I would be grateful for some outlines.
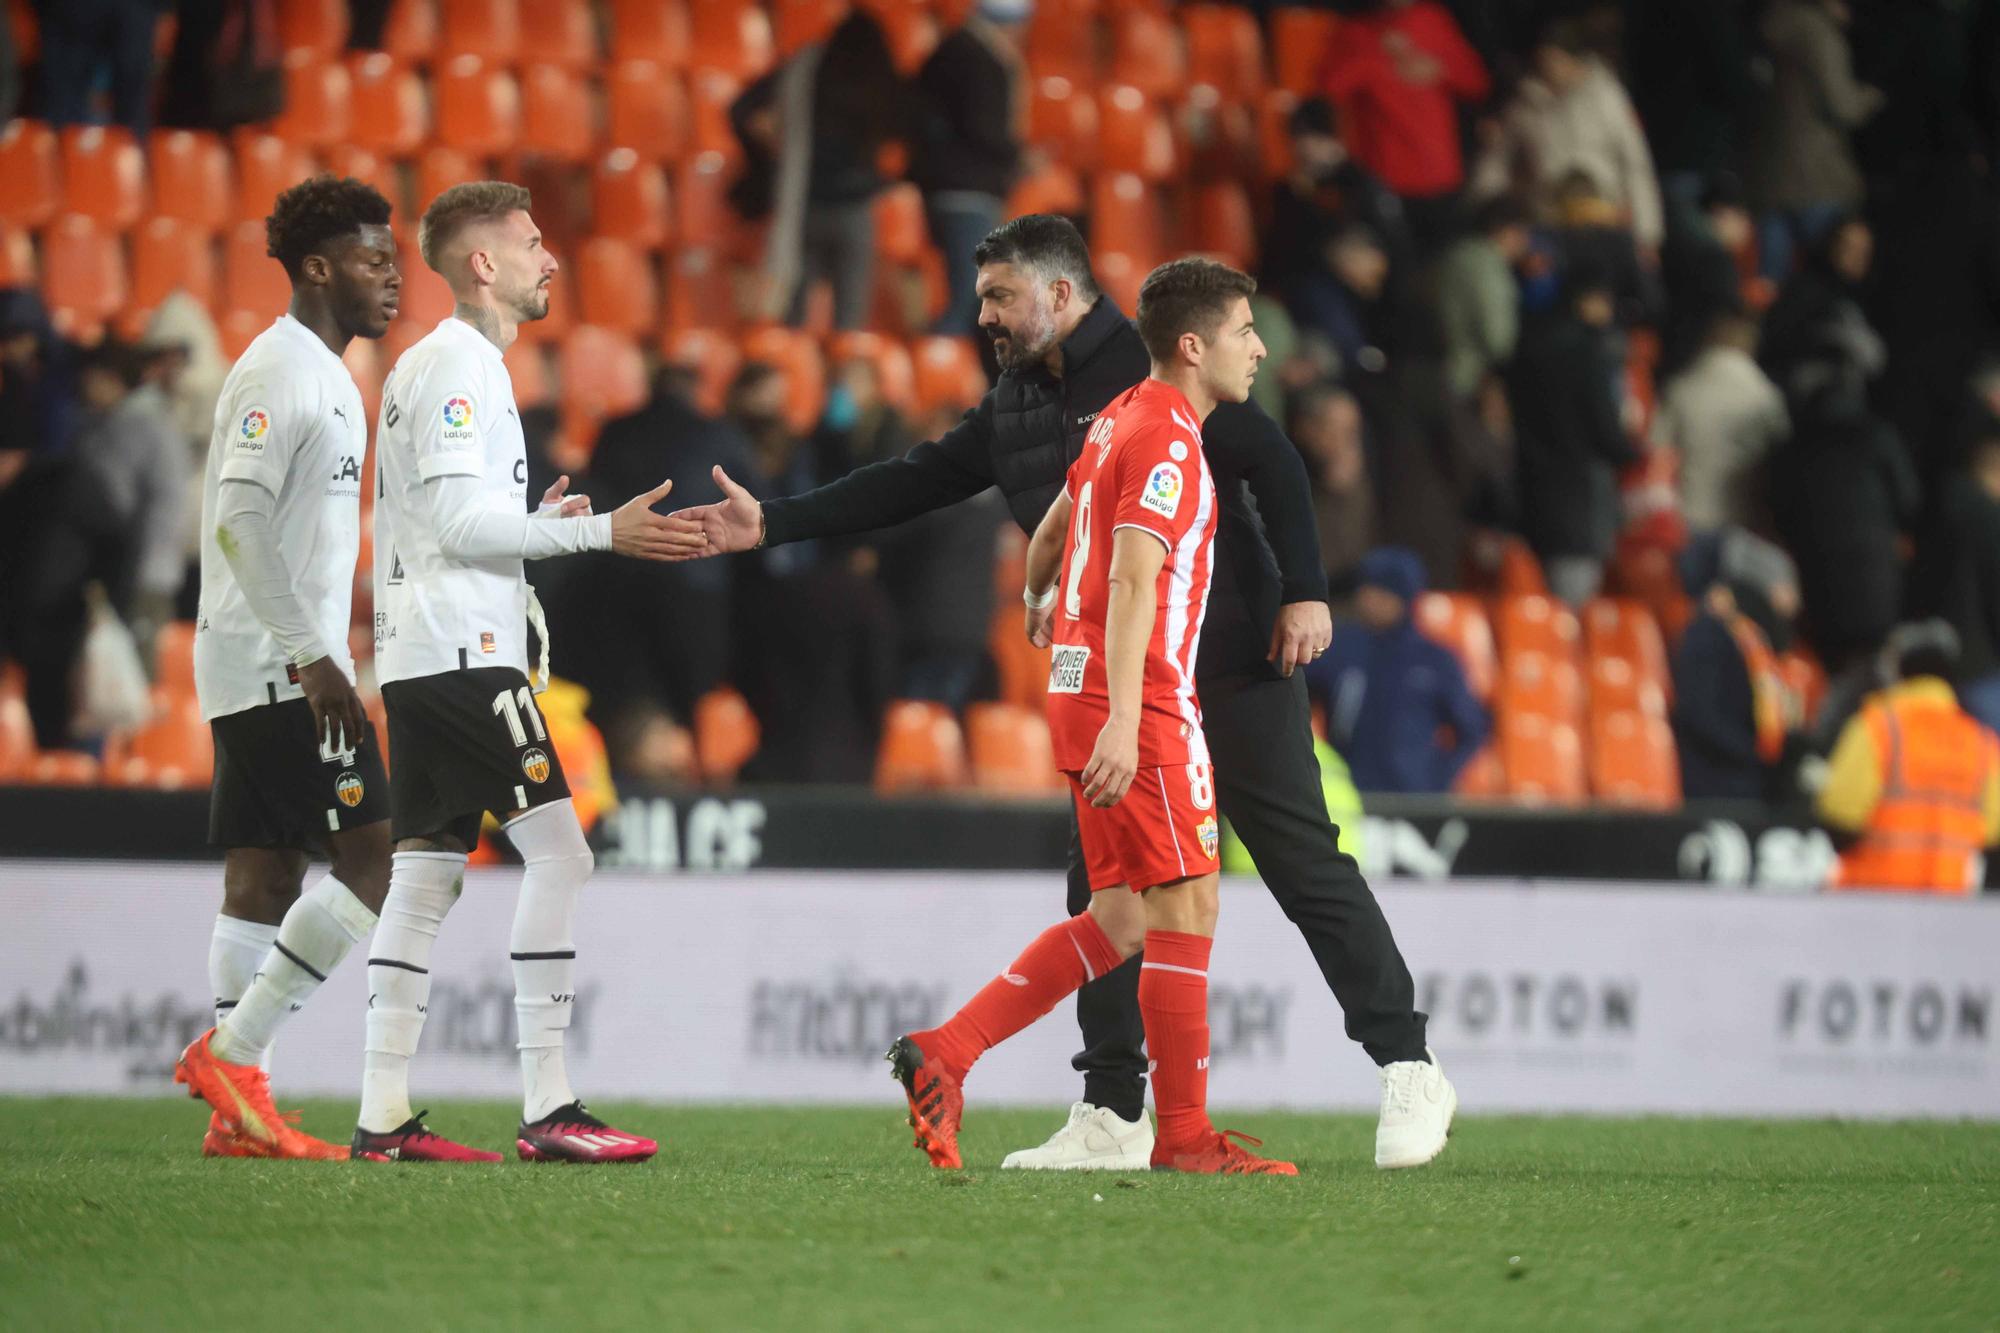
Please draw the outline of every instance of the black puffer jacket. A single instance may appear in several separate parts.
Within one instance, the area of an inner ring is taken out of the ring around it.
[[[1101,298],[1062,345],[1065,374],[1056,377],[1041,366],[1009,372],[940,440],[919,445],[903,458],[876,463],[806,494],[769,501],[764,507],[767,541],[772,544],[883,528],[998,486],[1022,530],[1032,533],[1060,489],[1092,421],[1115,397],[1148,375],[1149,358],[1136,330],[1108,298]],[[1203,425],[1204,452],[1214,474],[1223,517],[1217,533],[1217,567],[1197,665],[1197,678],[1265,670],[1271,628],[1281,603],[1325,599],[1326,586],[1304,464],[1279,427],[1254,404],[1221,404]]]

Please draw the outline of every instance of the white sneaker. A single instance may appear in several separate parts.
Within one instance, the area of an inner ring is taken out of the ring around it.
[[[1430,1062],[1398,1061],[1381,1068],[1382,1098],[1375,1153],[1376,1166],[1386,1169],[1416,1167],[1429,1163],[1444,1150],[1457,1106],[1457,1094],[1431,1052]]]
[[[1113,1111],[1081,1101],[1072,1106],[1067,1123],[1042,1146],[1010,1153],[1001,1164],[1003,1169],[1044,1170],[1150,1170],[1155,1137],[1150,1117],[1142,1110],[1137,1123],[1124,1120]]]

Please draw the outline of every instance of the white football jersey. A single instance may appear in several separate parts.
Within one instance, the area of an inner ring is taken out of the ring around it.
[[[385,384],[377,440],[377,502],[375,510],[375,632],[377,677],[383,683],[467,668],[502,666],[528,673],[527,632],[529,586],[519,557],[458,560],[442,555],[425,482],[453,474],[477,478],[486,506],[515,515],[526,513],[527,468],[525,442],[509,374],[499,349],[466,322],[449,316],[401,356]]]
[[[322,643],[351,682],[356,674],[347,640],[359,539],[359,495],[367,438],[361,396],[346,366],[318,337],[287,313],[254,339],[227,376],[216,409],[203,486],[201,544],[201,585],[194,655],[197,694],[206,719],[302,695],[290,660],[251,610],[217,541],[219,491],[223,480],[255,482],[276,497],[272,527],[293,588]]]

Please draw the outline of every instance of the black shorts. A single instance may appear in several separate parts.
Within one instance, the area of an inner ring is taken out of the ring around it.
[[[209,844],[225,848],[324,848],[330,833],[379,822],[390,816],[390,788],[373,726],[351,752],[323,751],[307,700],[294,698],[214,718],[210,724],[215,751],[209,830]]]
[[[469,847],[475,844],[482,815],[489,811],[501,815],[566,799],[571,793],[524,673],[512,667],[481,667],[391,682],[382,687],[395,780],[392,791],[392,837],[400,839],[450,833]]]

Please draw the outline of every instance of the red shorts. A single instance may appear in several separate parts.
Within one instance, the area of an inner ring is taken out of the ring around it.
[[[1140,768],[1129,791],[1114,807],[1097,808],[1085,797],[1079,773],[1066,773],[1072,787],[1089,883],[1092,892],[1122,885],[1138,891],[1218,871],[1219,828],[1215,808],[1212,768],[1205,763],[1169,768]]]

